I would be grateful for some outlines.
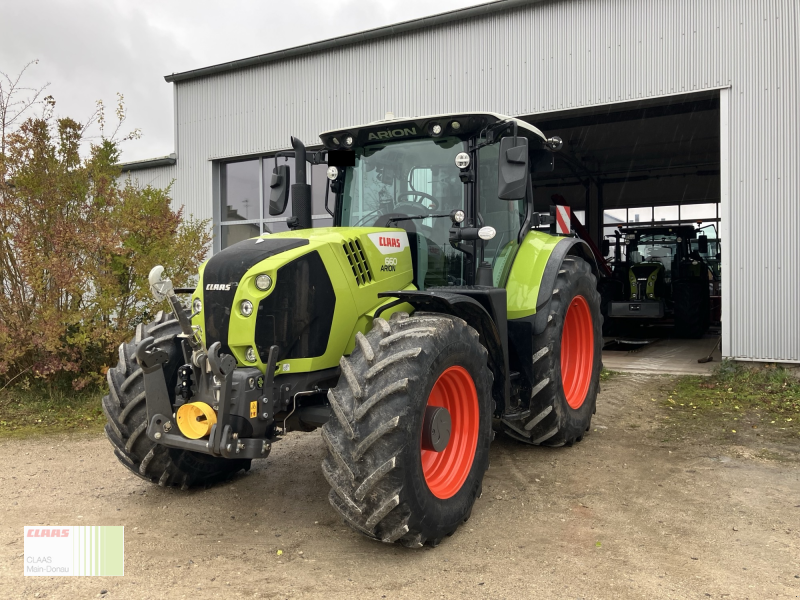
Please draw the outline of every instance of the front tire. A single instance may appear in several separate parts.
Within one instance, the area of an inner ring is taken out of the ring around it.
[[[482,488],[482,480],[488,466],[492,411],[491,374],[487,366],[487,350],[478,342],[478,333],[459,318],[435,313],[395,314],[389,322],[377,317],[368,335],[358,334],[354,352],[341,360],[342,373],[338,385],[328,393],[333,415],[321,432],[329,450],[321,468],[331,487],[329,499],[335,510],[355,529],[368,536],[389,543],[397,542],[409,547],[435,545],[467,519]],[[446,407],[452,423],[449,441],[442,451],[424,449],[423,424],[428,407]]]
[[[134,357],[137,343],[147,337],[154,337],[156,345],[169,353],[170,358],[163,368],[168,390],[173,402],[177,376],[177,370],[184,360],[177,336],[181,333],[180,325],[173,315],[159,312],[154,322],[138,325],[135,339],[119,347],[119,364],[106,372],[110,393],[103,398],[102,405],[107,421],[105,432],[114,449],[115,455],[126,468],[139,477],[162,486],[179,486],[185,489],[195,485],[207,485],[229,477],[243,469],[249,469],[251,460],[233,460],[162,446],[150,440],[146,435],[147,421],[143,372]]]
[[[577,256],[567,256],[562,263],[548,308],[548,322],[543,332],[534,336],[532,341],[533,379],[529,410],[503,419],[504,431],[511,437],[528,444],[551,446],[571,445],[582,440],[591,423],[592,416],[596,411],[596,400],[601,369],[602,329],[601,301],[595,278],[588,263]]]

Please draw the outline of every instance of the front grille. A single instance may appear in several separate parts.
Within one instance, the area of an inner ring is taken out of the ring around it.
[[[228,343],[229,326],[234,297],[240,281],[247,271],[256,264],[274,255],[307,245],[309,240],[276,237],[271,239],[267,238],[249,239],[233,245],[214,255],[206,264],[203,274],[203,305],[205,316],[205,332],[207,348],[218,341],[222,344],[221,351],[227,354],[231,353]]]
[[[343,248],[351,266],[358,285],[362,286],[372,282],[373,277],[362,246],[360,240],[356,239],[343,244]]]
[[[319,357],[325,353],[330,336],[336,304],[336,295],[324,264],[318,252],[314,251],[289,262],[278,269],[275,286],[271,294],[259,302],[255,328],[255,338],[256,348],[263,363],[267,363],[270,346],[276,344],[279,348],[278,360]]]

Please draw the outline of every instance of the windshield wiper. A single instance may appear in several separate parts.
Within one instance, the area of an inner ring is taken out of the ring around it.
[[[420,220],[428,218],[441,218],[446,217],[450,218],[450,213],[445,214],[437,214],[419,215],[398,217],[394,217],[387,220],[387,226],[392,222],[408,220]]]

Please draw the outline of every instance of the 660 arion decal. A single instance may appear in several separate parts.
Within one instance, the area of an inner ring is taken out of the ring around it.
[[[403,231],[399,232],[381,232],[368,234],[369,238],[378,250],[383,254],[392,254],[402,252],[405,248],[409,247],[408,237],[406,232]]]

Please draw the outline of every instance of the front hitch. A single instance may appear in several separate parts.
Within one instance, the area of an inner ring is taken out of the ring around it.
[[[216,423],[212,424],[207,439],[191,439],[181,433],[167,385],[164,366],[169,360],[169,353],[155,346],[152,336],[143,340],[137,345],[135,355],[144,372],[145,395],[148,424],[146,434],[151,440],[165,446],[228,458],[263,458],[269,454],[272,439],[256,438],[240,438],[232,426],[233,403],[246,402],[250,407],[250,417],[257,415],[259,422],[271,423],[275,410],[273,382],[278,352],[277,345],[270,348],[265,385],[245,387],[241,379],[252,381],[256,376],[261,377],[261,373],[255,369],[237,370],[237,361],[233,356],[221,353],[221,342],[216,342],[206,351],[198,328],[192,327],[190,319],[175,293],[172,283],[169,279],[162,279],[164,268],[160,265],[153,268],[149,275],[150,290],[156,300],[169,302],[182,330],[181,338],[192,348],[190,357],[184,344],[184,356],[192,372],[192,378],[198,387],[194,394],[213,409],[216,415]],[[234,394],[233,390],[237,385],[239,390]]]

